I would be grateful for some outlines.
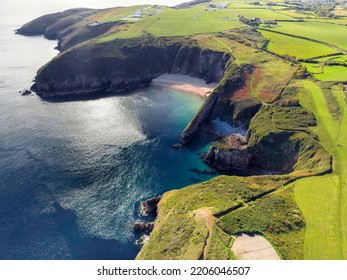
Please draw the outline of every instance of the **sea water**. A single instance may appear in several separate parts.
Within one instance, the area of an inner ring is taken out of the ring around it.
[[[128,94],[83,101],[57,102],[44,101],[36,95],[21,96],[18,91],[29,87],[38,68],[58,53],[53,49],[56,43],[39,37],[26,37],[15,35],[13,31],[32,18],[51,11],[48,6],[29,5],[37,8],[32,10],[24,5],[25,1],[16,1],[3,0],[0,6],[0,49],[1,57],[0,88],[0,259],[134,259],[140,247],[136,247],[132,224],[139,219],[138,210],[139,201],[162,193],[166,191],[209,179],[212,175],[196,174],[192,170],[208,168],[198,156],[206,147],[207,142],[202,138],[181,149],[173,149],[172,145],[178,142],[180,133],[204,101],[198,96],[154,85]],[[64,7],[59,10],[67,8],[68,3],[77,1],[58,1]],[[117,1],[98,1],[103,4]]]

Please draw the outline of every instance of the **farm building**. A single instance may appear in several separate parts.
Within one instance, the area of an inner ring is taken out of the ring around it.
[[[207,5],[209,6],[207,7],[211,8],[224,9],[228,7],[228,4],[216,4],[212,3]]]
[[[141,10],[139,10],[135,12],[132,16],[134,18],[142,18],[143,16],[143,11]]]

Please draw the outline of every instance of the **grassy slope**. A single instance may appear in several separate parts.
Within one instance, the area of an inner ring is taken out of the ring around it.
[[[172,191],[165,193],[163,198],[159,205],[160,210],[156,222],[155,228],[148,243],[146,244],[137,257],[139,259],[198,259],[204,251],[204,258],[211,258],[219,254],[221,258],[232,258],[232,254],[228,246],[231,237],[225,233],[225,227],[223,223],[220,227],[215,224],[216,217],[225,211],[245,205],[250,201],[266,192],[270,192],[280,187],[288,180],[288,176],[264,176],[252,177],[221,176],[203,183],[187,187],[183,189]],[[268,217],[267,219],[279,224],[282,223],[280,217]],[[271,204],[274,200],[270,199],[261,204],[261,208],[268,209],[267,205]],[[209,245],[204,250],[205,242]],[[294,205],[292,201],[290,205]]]
[[[295,194],[296,199],[299,205],[303,210],[308,226],[305,239],[305,257],[315,259],[327,258],[338,259],[346,259],[347,255],[347,225],[346,221],[347,209],[347,204],[346,200],[347,194],[347,146],[344,139],[347,139],[347,106],[345,96],[341,88],[337,85],[332,86],[333,93],[336,97],[342,115],[339,120],[334,119],[329,112],[328,105],[321,89],[314,83],[310,81],[303,81],[303,86],[308,90],[308,99],[303,97],[303,104],[314,112],[317,118],[318,126],[315,131],[320,138],[322,143],[325,147],[334,157],[334,173],[337,175],[331,178],[327,177],[321,178],[308,178],[301,180],[296,183]],[[318,227],[321,233],[330,233],[333,227],[335,227],[334,234],[325,237],[321,237],[319,246],[327,249],[323,253],[317,246],[316,240]],[[306,196],[315,185],[324,193],[319,192],[321,199],[314,199],[318,193]],[[321,211],[315,211],[318,209],[327,209],[323,214],[326,216],[320,217]],[[336,223],[330,223],[327,221],[335,219]]]

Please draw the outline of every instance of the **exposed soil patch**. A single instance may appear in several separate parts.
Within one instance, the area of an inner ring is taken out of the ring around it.
[[[243,234],[237,237],[234,242],[232,248],[233,252],[237,259],[244,260],[280,260],[280,258],[270,243],[263,237],[259,235],[249,235]]]
[[[247,99],[251,97],[250,80],[250,75],[246,70],[243,76],[245,82],[242,88],[238,89],[236,92],[235,91],[232,97],[233,100],[242,100]]]
[[[252,87],[255,89],[256,88],[258,84],[262,77],[262,69],[259,67],[255,67],[253,70],[252,76],[253,74]]]
[[[270,86],[266,87],[260,92],[259,97],[263,100],[267,102],[271,102],[277,97],[277,93],[276,95],[272,90]]]

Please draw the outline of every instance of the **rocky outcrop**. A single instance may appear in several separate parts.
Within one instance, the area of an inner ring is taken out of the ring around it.
[[[212,146],[207,153],[204,158],[206,162],[214,167],[219,170],[226,171],[235,170],[246,170],[249,168],[251,156],[248,150],[246,149],[221,148],[219,148],[216,146]]]
[[[220,93],[218,91],[214,91],[207,99],[199,111],[193,118],[190,122],[182,132],[180,136],[180,142],[184,144],[190,141],[193,137],[202,123],[209,119],[216,103],[220,97]]]
[[[303,132],[292,132],[280,131],[275,133],[271,132],[261,138],[257,142],[250,144],[238,146],[232,145],[230,146],[221,144],[212,146],[204,156],[204,160],[210,165],[219,170],[226,171],[232,171],[239,170],[248,171],[244,174],[250,175],[267,174],[287,174],[297,170],[311,170],[320,166],[323,171],[329,169],[330,156],[322,147],[318,142],[309,135]]]
[[[154,38],[144,42],[144,38],[137,39],[119,40],[100,44],[86,45],[70,50],[59,55],[49,63],[39,70],[35,79],[35,83],[32,88],[36,93],[44,97],[71,96],[85,96],[89,94],[104,94],[108,92],[117,93],[149,85],[153,79],[164,73],[177,73],[186,74],[203,79],[210,82],[217,82],[223,77],[225,65],[230,58],[226,53],[203,49],[183,43],[172,42],[164,46],[159,46]]]
[[[150,222],[146,223],[144,222],[138,221],[134,223],[134,231],[141,232],[148,234],[153,231],[154,226],[154,222]]]
[[[193,118],[180,135],[180,141],[184,144],[190,141],[203,123],[206,123],[217,118],[228,122],[232,125],[240,126],[241,124],[248,123],[257,112],[262,105],[259,101],[252,98],[244,100],[234,100],[232,97],[234,92],[242,86],[244,82],[244,68],[248,68],[248,65],[240,66],[233,64],[231,60],[229,60],[229,65],[221,81],[218,86],[205,101],[203,105],[197,114]]]
[[[151,198],[141,202],[141,210],[140,214],[143,216],[146,216],[150,214],[156,214],[157,210],[157,206],[160,201],[162,197],[160,194],[159,196]]]

